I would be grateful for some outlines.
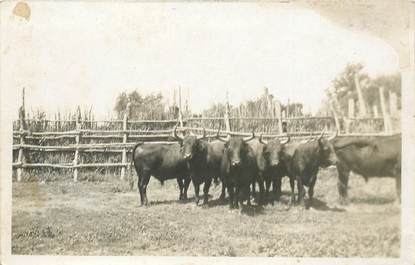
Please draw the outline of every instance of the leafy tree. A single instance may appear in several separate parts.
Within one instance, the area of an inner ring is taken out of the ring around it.
[[[355,64],[348,64],[342,72],[332,81],[333,87],[333,91],[327,91],[328,97],[336,96],[341,114],[346,115],[348,110],[348,100],[351,98],[356,101],[358,97],[354,79],[354,76],[357,75],[359,80],[363,96],[368,112],[372,111],[371,106],[375,105],[380,106],[379,86],[384,86],[384,92],[385,100],[389,100],[389,91],[396,93],[398,98],[398,108],[400,108],[401,86],[401,78],[399,73],[388,75],[382,75],[378,76],[373,79],[364,72],[364,66],[360,63]],[[359,110],[359,104],[355,105],[357,113]]]
[[[136,91],[134,91],[128,94],[123,92],[117,97],[115,105],[114,110],[117,114],[118,119],[122,119],[123,116],[127,108],[127,104],[130,103],[130,109],[129,118],[134,120],[135,119],[165,119],[169,115],[169,111],[167,106],[164,101],[164,99],[160,93],[143,96]]]

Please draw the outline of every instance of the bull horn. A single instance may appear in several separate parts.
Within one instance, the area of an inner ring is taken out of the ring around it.
[[[252,134],[248,139],[243,139],[244,142],[248,142],[254,139],[255,138],[255,134],[253,129]]]
[[[338,136],[338,130],[336,130],[336,133],[332,136],[327,139],[330,141],[334,139]]]
[[[178,135],[177,132],[177,124],[174,128],[173,134],[175,139],[176,138],[178,140],[183,141],[184,138]]]
[[[290,140],[291,139],[289,135],[288,136],[287,140],[283,141],[285,142],[280,142],[281,145],[287,144]]]
[[[260,143],[266,145],[269,143],[267,141],[263,139],[263,135],[261,133],[259,140]]]
[[[226,138],[222,138],[222,137],[218,135],[218,139],[223,142],[228,143],[230,140],[231,136],[229,133],[228,136]]]
[[[204,127],[203,130],[203,135],[202,136],[198,136],[197,139],[200,139],[198,140],[206,138],[206,131]]]
[[[219,127],[216,135],[216,138],[219,138],[220,136],[220,129]]]
[[[325,131],[325,128],[320,135],[317,139],[317,140],[321,140],[324,135]]]

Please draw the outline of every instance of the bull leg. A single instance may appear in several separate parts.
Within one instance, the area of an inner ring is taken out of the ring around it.
[[[258,180],[259,189],[260,189],[259,201],[258,205],[264,205],[265,203],[265,197],[264,199],[265,191],[264,183],[261,178],[260,180]]]
[[[233,209],[234,207],[234,189],[233,185],[227,184],[227,187],[229,195],[229,205],[230,209]]]
[[[179,188],[180,192],[179,196],[179,200],[182,201],[184,199],[183,196],[184,186],[183,179],[182,179],[179,177],[177,177],[177,181]]]
[[[290,182],[291,194],[290,204],[294,204],[295,200],[295,190],[294,192],[295,186],[295,179],[293,177],[289,177]]]
[[[297,177],[297,181],[298,195],[298,202],[299,204],[303,203],[304,199],[305,192],[301,177]]]
[[[311,207],[314,193],[314,188],[317,178],[317,176],[313,176],[311,181],[310,186],[308,190],[309,201],[307,209],[309,207]]]
[[[222,201],[226,200],[225,199],[225,198],[226,194],[225,196],[226,188],[225,181],[223,179],[222,177],[222,179],[221,194],[219,199]]]
[[[340,204],[344,205],[348,203],[348,183],[350,171],[344,163],[340,162],[338,164],[337,162],[338,180],[337,186],[338,188],[339,198]]]
[[[239,204],[243,205],[242,204],[243,196],[240,186],[236,185],[235,188],[235,195],[234,204],[236,209],[239,209]]]
[[[280,198],[282,193],[281,189],[282,181],[282,177],[276,177],[278,178],[274,178],[273,183],[273,192],[276,196],[276,200],[279,201],[280,201]]]
[[[191,181],[191,178],[189,177],[185,177],[184,180],[184,187],[183,196],[183,200],[187,200],[188,199],[187,194],[188,189]]]
[[[244,190],[243,194],[244,193],[243,195],[245,195],[246,193],[247,197],[247,206],[251,206],[251,198],[250,189],[249,185],[248,185],[244,187],[243,192]]]
[[[203,204],[206,205],[207,205],[208,201],[208,195],[212,180],[212,178],[209,178],[205,181],[203,190],[204,194],[204,199]]]
[[[270,193],[271,179],[269,178],[267,178],[265,182],[265,189],[266,197],[269,202],[270,200],[273,205],[273,201],[271,197],[270,199]]]
[[[141,205],[147,206],[148,204],[148,200],[146,194],[146,189],[150,179],[150,174],[146,172],[143,172],[143,174],[139,176],[138,184],[138,188],[140,193],[141,201]]]
[[[252,196],[257,199],[258,199],[256,196],[256,184],[254,180],[252,183]]]
[[[200,199],[199,196],[200,182],[198,181],[193,180],[193,182],[195,193],[195,202],[197,206],[198,204]]]

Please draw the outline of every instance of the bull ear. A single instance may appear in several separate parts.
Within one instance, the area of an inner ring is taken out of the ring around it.
[[[254,139],[255,138],[255,134],[253,129],[252,134],[249,138],[245,139],[242,140],[245,142],[245,143],[250,141]]]
[[[174,138],[180,141],[183,141],[184,138],[178,135],[177,132],[177,124],[174,128],[173,134]]]
[[[259,140],[260,143],[266,145],[269,143],[267,141],[263,139],[263,135],[261,133]]]

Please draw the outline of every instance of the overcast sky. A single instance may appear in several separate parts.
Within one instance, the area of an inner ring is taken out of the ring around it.
[[[305,103],[305,110],[316,111],[331,80],[350,62],[362,62],[371,76],[398,71],[398,57],[394,50],[380,39],[358,32],[353,32],[337,26],[311,10],[289,8],[274,4],[228,3],[152,3],[104,2],[98,3],[58,2],[30,2],[31,16],[29,21],[12,15],[13,4],[9,2],[1,10],[2,87],[11,91],[9,104],[16,105],[16,118],[22,86],[27,88],[27,108],[41,108],[49,112],[73,110],[78,106],[92,106],[97,118],[105,118],[113,109],[116,96],[123,91],[131,91],[135,89],[144,94],[160,91],[171,101],[174,88],[183,87],[185,97],[189,94],[191,109],[197,112],[215,102],[224,102],[227,89],[233,104],[259,95],[265,86],[284,103],[289,99]]]

